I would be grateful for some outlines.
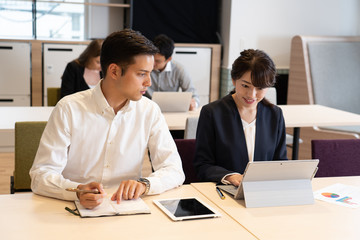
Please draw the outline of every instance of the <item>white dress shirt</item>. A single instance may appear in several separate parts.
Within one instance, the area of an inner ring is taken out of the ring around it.
[[[34,193],[66,200],[77,200],[76,194],[64,190],[67,188],[71,188],[94,181],[102,183],[105,188],[119,187],[121,181],[131,179],[136,180],[141,177],[143,161],[145,154],[149,148],[152,165],[155,171],[147,178],[150,182],[150,189],[148,194],[157,194],[181,185],[185,179],[180,158],[175,144],[171,136],[164,118],[158,106],[150,100],[144,97],[137,101],[128,101],[124,107],[115,114],[113,108],[109,106],[103,94],[99,83],[95,88],[70,95],[65,97],[58,102],[51,115],[43,134],[30,174],[32,181],[31,186]]]

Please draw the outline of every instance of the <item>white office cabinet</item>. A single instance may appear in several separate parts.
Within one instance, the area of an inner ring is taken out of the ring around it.
[[[44,95],[44,105],[47,106],[47,88],[55,87],[60,88],[61,86],[61,78],[66,67],[67,63],[79,57],[82,52],[84,51],[87,46],[86,44],[55,44],[43,43],[43,83],[44,89],[43,87],[44,92],[43,97]]]
[[[31,106],[31,66],[30,43],[4,42],[0,42],[0,106]]]
[[[211,62],[211,48],[203,47],[175,47],[173,55],[173,59],[183,65],[185,69],[189,74],[192,80],[193,84],[196,89],[200,99],[200,106],[209,103],[210,87]]]

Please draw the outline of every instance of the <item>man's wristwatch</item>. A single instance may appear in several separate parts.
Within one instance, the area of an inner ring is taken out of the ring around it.
[[[145,178],[141,178],[137,180],[139,182],[145,184],[145,186],[146,188],[144,193],[142,194],[145,195],[149,192],[150,186],[150,181],[147,179]]]

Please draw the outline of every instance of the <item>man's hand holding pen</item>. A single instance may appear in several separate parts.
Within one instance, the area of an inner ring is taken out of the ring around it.
[[[65,189],[68,191],[77,192],[76,193],[81,205],[88,209],[92,209],[99,205],[103,202],[104,197],[107,195],[103,188],[102,184],[96,182],[92,182],[86,185],[81,184],[76,188],[69,188]],[[119,205],[122,199],[126,200],[135,199],[139,198],[142,194],[146,194],[148,190],[145,184],[141,182],[134,180],[129,180],[125,181],[122,181],[117,191],[112,195],[111,200],[116,201]]]
[[[102,184],[95,182],[91,182],[91,183],[84,185],[80,184],[75,191],[77,192],[77,195],[80,202],[85,208],[92,209],[101,204],[104,198],[107,195],[103,188]]]

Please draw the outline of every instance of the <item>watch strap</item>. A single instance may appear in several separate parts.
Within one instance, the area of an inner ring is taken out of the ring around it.
[[[150,181],[148,179],[144,178],[139,178],[137,181],[142,183],[145,184],[146,190],[145,188],[145,192],[142,194],[145,195],[149,192],[150,188]]]

